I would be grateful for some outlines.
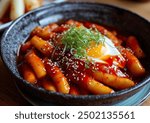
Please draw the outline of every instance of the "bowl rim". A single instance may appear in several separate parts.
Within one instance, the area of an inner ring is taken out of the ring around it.
[[[77,95],[65,94],[57,92],[48,91],[41,87],[36,87],[36,86],[31,84],[22,78],[20,75],[18,76],[14,73],[12,71],[9,67],[6,60],[5,59],[5,55],[3,51],[3,46],[2,42],[4,41],[7,36],[7,35],[14,26],[20,21],[27,16],[31,15],[32,14],[40,12],[38,11],[43,11],[50,8],[50,7],[61,6],[65,4],[70,4],[70,5],[74,4],[78,4],[82,5],[87,4],[100,6],[109,7],[113,9],[117,9],[134,15],[141,19],[147,23],[150,24],[150,21],[142,17],[136,13],[133,12],[116,6],[102,3],[84,2],[64,2],[60,3],[51,3],[34,10],[27,13],[23,15],[13,22],[7,30],[3,33],[0,44],[1,50],[1,57],[4,64],[14,77],[21,81],[26,85],[38,91],[41,91],[42,93],[46,93],[50,95],[52,94],[58,96],[60,96],[64,98],[75,99],[87,99],[91,100],[96,99],[103,99],[117,97],[128,93],[139,89],[141,87],[149,83],[150,81],[150,75],[143,79],[141,82],[134,86],[130,88],[119,91],[116,91],[115,93],[99,95]],[[14,68],[15,66],[17,70],[17,68],[15,65]]]

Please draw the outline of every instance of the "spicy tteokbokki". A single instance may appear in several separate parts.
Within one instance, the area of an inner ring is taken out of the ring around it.
[[[134,36],[125,36],[121,35],[116,31],[105,27],[101,25],[89,22],[82,22],[73,20],[69,20],[61,24],[53,23],[43,27],[37,26],[32,32],[28,40],[23,44],[21,46],[19,50],[18,63],[18,68],[20,73],[24,79],[30,83],[43,88],[49,91],[59,92],[64,94],[81,95],[88,95],[93,94],[93,95],[114,93],[117,91],[129,88],[135,86],[141,79],[145,74],[145,69],[139,60],[144,59],[145,55],[138,42],[138,39]]]

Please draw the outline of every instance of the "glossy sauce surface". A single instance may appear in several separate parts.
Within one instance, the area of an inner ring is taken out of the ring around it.
[[[140,61],[145,55],[138,43],[138,41],[135,36],[130,36],[126,37],[119,34],[115,30],[111,31],[100,25],[89,22],[81,22],[73,20],[69,20],[59,25],[57,24],[50,24],[45,27],[38,27],[33,30],[30,37],[25,44],[21,46],[18,59],[18,68],[23,78],[31,83],[42,87],[49,91],[57,91],[61,93],[68,94],[78,95],[93,94],[106,94],[113,93],[116,91],[132,87],[145,75],[145,70]],[[90,34],[95,35],[92,39],[88,38]],[[80,40],[82,44],[86,46],[80,46]],[[134,43],[136,47],[132,47]],[[77,49],[73,48],[77,45]],[[97,39],[98,43],[95,43]],[[83,35],[79,34],[83,33]],[[108,37],[108,41],[106,41]],[[135,80],[132,78],[136,78]],[[70,42],[75,41],[77,42]],[[141,51],[138,53],[136,52]]]

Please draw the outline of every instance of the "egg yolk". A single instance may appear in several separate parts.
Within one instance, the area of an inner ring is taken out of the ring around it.
[[[121,67],[122,69],[124,66],[125,60],[123,56],[122,56],[118,50],[114,45],[111,40],[106,37],[105,38],[105,42],[98,44],[96,44],[92,42],[90,46],[87,50],[87,52],[88,58],[96,62],[106,63],[107,65],[108,59],[110,59],[111,58],[113,63],[117,66]]]

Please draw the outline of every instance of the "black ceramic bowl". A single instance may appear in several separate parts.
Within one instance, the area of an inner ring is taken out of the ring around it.
[[[127,34],[134,35],[138,38],[140,42],[139,42],[143,49],[146,54],[147,59],[146,66],[148,72],[150,69],[150,62],[148,62],[150,55],[150,23],[146,20],[139,16],[129,11],[119,8],[108,5],[101,4],[87,3],[71,3],[65,2],[67,3],[62,3],[52,4],[45,6],[34,11],[28,13],[24,15],[15,21],[3,35],[1,41],[1,55],[4,63],[11,73],[15,79],[18,87],[23,91],[31,96],[38,98],[40,100],[50,102],[48,103],[53,103],[57,105],[112,105],[124,100],[128,98],[136,93],[142,89],[145,85],[149,83],[150,78],[149,74],[138,84],[132,88],[116,92],[116,93],[104,95],[95,95],[81,96],[65,95],[60,93],[54,92],[49,92],[41,88],[36,87],[30,84],[21,77],[17,69],[16,60],[18,49],[21,44],[26,41],[32,30],[37,26],[42,25],[46,25],[53,22],[57,22],[63,20],[73,19],[78,20],[84,20],[95,22],[101,24],[103,24],[116,29]]]

